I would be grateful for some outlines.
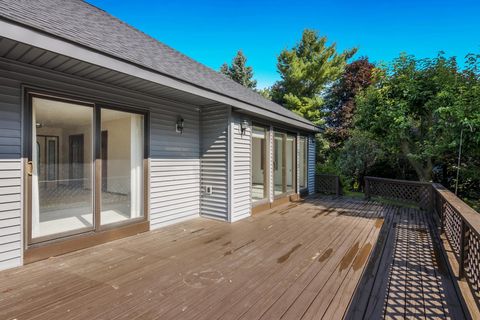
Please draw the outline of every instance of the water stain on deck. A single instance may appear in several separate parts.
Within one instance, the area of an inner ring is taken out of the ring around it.
[[[324,208],[326,209],[322,209],[315,214],[312,218],[316,218],[322,216],[322,215],[326,215],[336,210],[333,208]]]
[[[255,240],[251,240],[238,247],[228,251],[224,253],[224,256],[226,256],[230,255],[239,250],[245,247],[254,242],[255,242]]]
[[[345,256],[342,259],[340,263],[340,266],[339,271],[343,271],[344,270],[351,264],[355,257],[359,249],[359,242],[356,242],[349,250]]]
[[[326,250],[318,260],[319,262],[323,262],[329,258],[333,252],[333,250],[334,249],[330,248]]]
[[[370,254],[372,248],[372,244],[371,243],[367,243],[363,245],[363,246],[360,250],[353,263],[352,267],[354,271],[358,270],[364,266]]]
[[[205,241],[204,244],[208,244],[219,240],[223,238],[222,237],[226,234],[220,234],[222,235],[218,235]]]
[[[383,226],[384,220],[383,218],[377,218],[375,222],[375,228],[379,229],[380,228]]]
[[[289,258],[291,254],[297,250],[297,249],[301,247],[302,244],[296,244],[295,246],[291,248],[288,252],[277,259],[277,263],[281,263],[285,262]]]

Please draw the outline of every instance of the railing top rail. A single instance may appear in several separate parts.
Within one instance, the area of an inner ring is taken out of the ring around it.
[[[480,236],[480,214],[463,201],[453,193],[446,188],[442,185],[437,183],[433,183],[432,186],[444,200],[448,202],[452,207],[468,225],[470,229],[475,231]]]
[[[366,176],[365,178],[366,180],[383,182],[387,183],[398,184],[420,185],[425,186],[429,186],[432,184],[428,182],[413,181],[407,180],[403,180],[384,178],[374,177],[370,176]]]
[[[316,174],[316,176],[321,176],[334,177],[338,177],[338,175],[332,174]]]

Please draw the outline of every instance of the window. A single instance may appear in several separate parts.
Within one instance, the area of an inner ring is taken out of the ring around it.
[[[299,189],[303,189],[307,188],[308,170],[308,141],[306,137],[302,136],[301,136],[299,140]]]
[[[254,125],[252,135],[252,163],[251,167],[252,177],[252,201],[258,201],[267,198],[268,193],[267,182],[267,160],[266,156],[267,144],[267,138],[268,134],[266,128]]]

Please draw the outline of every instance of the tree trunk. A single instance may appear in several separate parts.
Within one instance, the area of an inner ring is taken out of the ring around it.
[[[402,141],[401,144],[401,148],[402,152],[409,162],[415,171],[417,175],[419,180],[423,182],[430,182],[431,180],[433,167],[431,158],[427,159],[426,164],[424,164],[420,161],[415,160],[408,156],[411,154],[410,150],[410,146],[409,146],[407,141]]]

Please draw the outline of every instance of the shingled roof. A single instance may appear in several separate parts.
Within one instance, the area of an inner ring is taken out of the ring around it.
[[[144,67],[161,74],[229,97],[260,108],[266,109],[303,123],[310,124],[307,120],[279,105],[263,97],[254,91],[244,87],[210,68],[194,60],[114,17],[106,12],[84,1],[78,0],[38,0],[34,1],[24,0],[0,0],[0,17],[47,33],[142,67]]]

